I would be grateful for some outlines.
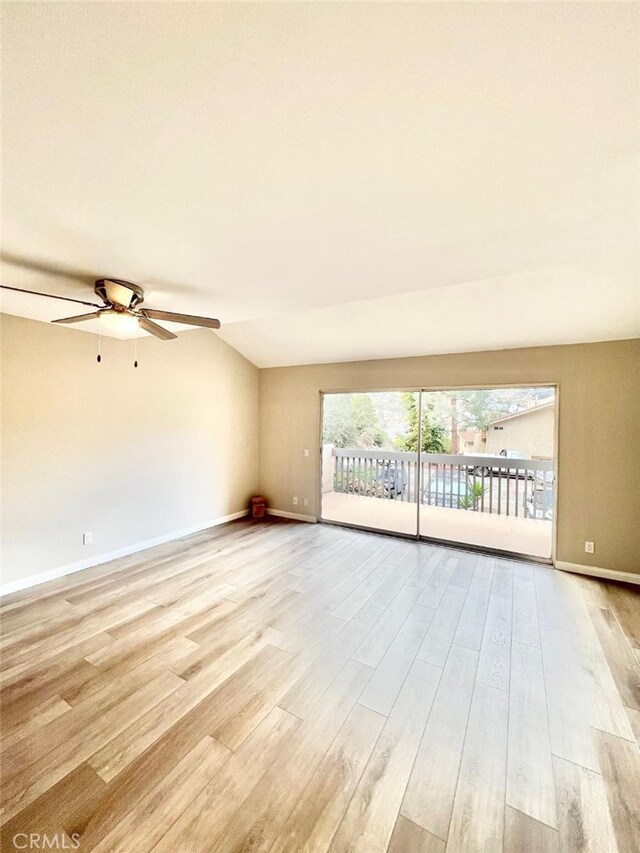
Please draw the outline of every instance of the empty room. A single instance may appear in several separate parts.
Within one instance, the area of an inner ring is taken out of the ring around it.
[[[0,293],[2,452],[2,575],[0,587],[0,834],[2,851],[61,850],[112,853],[638,853],[640,831],[640,4],[628,2],[26,2],[2,2],[2,279]]]

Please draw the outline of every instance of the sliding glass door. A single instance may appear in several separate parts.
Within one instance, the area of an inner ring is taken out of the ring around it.
[[[323,394],[323,422],[321,520],[368,529],[543,558],[551,558],[554,509],[555,407],[554,388],[460,389],[435,391],[331,393]]]

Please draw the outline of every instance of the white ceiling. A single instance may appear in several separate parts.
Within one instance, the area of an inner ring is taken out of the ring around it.
[[[81,271],[80,280],[38,273],[10,264],[4,270],[4,283],[92,300],[91,279],[109,274],[144,284],[147,306],[217,316],[224,323],[220,335],[260,366],[621,338],[640,335],[640,7],[635,4],[430,4],[4,3],[3,8],[3,247],[12,256]],[[45,320],[82,312],[82,307],[4,292],[4,311]]]

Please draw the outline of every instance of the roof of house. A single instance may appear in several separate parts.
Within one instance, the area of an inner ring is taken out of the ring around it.
[[[544,410],[552,408],[554,404],[554,400],[534,406],[494,420],[489,422],[489,426],[500,423]]]

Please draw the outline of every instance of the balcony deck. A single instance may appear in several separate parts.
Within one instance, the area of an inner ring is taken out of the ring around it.
[[[421,508],[421,533],[428,537],[545,558],[551,557],[552,533],[552,522],[424,505]],[[353,525],[416,535],[416,504],[327,491],[322,496],[322,519],[329,521],[336,521]]]

